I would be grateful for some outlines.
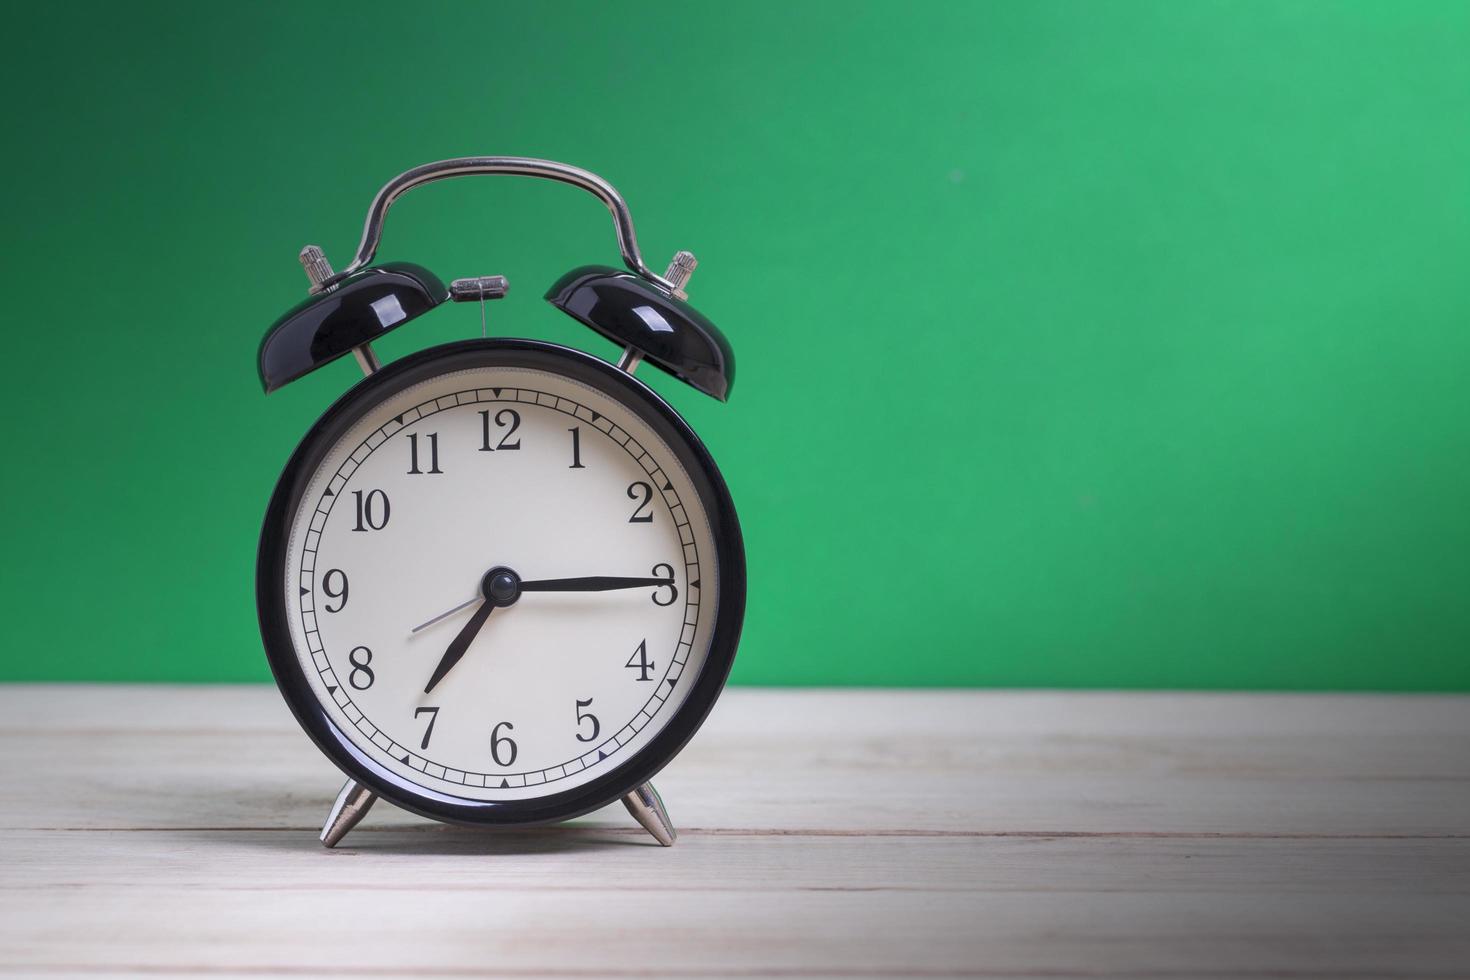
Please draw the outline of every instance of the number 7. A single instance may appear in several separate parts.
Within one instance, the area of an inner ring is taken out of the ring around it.
[[[416,718],[421,714],[427,712],[431,715],[428,725],[421,743],[421,750],[425,750],[428,748],[431,736],[437,719],[437,715],[440,709],[437,707],[421,707],[415,710],[414,717]]]

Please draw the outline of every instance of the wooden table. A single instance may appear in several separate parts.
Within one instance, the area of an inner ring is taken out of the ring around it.
[[[660,848],[617,806],[562,827],[494,833],[434,825],[381,803],[335,852],[315,837],[341,779],[296,728],[273,689],[261,687],[0,686],[0,969],[23,973],[195,973],[496,975],[1465,977],[1470,974],[1470,697],[730,690],[703,732],[657,781],[682,836],[673,849]]]

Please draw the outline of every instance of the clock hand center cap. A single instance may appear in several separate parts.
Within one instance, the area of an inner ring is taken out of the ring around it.
[[[481,580],[481,591],[485,598],[499,608],[513,605],[519,598],[521,593],[520,587],[521,578],[514,570],[503,566],[496,566],[488,571]]]

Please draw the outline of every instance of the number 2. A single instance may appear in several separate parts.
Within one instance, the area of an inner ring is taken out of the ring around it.
[[[650,523],[654,520],[652,513],[643,514],[643,510],[650,508],[653,492],[652,487],[647,483],[640,480],[629,485],[627,492],[628,499],[637,500],[641,494],[642,498],[628,522],[633,523]]]

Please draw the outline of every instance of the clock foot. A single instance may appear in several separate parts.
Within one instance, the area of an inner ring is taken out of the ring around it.
[[[346,835],[366,814],[378,797],[369,790],[354,780],[349,779],[344,785],[330,811],[319,838],[324,846],[330,848],[335,847]]]
[[[677,834],[659,795],[651,783],[644,783],[622,798],[623,803],[633,817],[663,846],[668,847],[674,844]]]

